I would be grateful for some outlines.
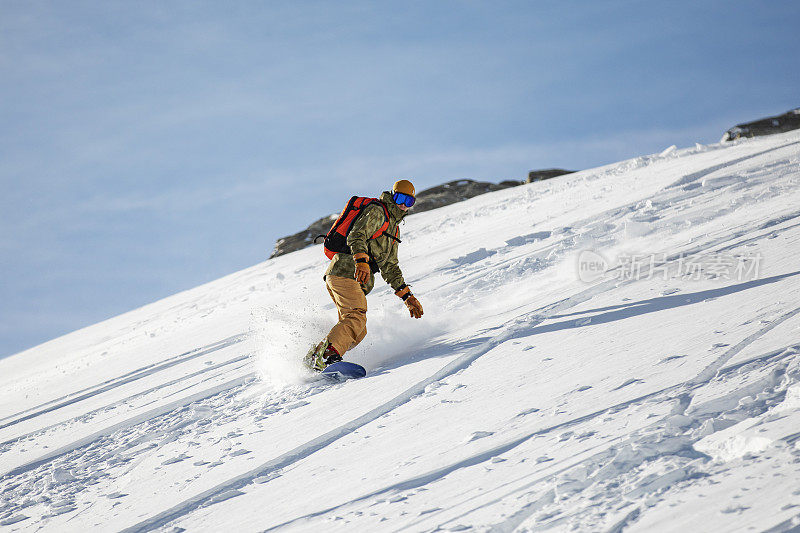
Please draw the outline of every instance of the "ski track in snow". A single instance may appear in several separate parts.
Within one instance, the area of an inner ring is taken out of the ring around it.
[[[219,364],[208,367],[199,371],[190,373],[178,379],[166,382],[158,386],[142,391],[110,404],[82,414],[79,418],[91,417],[99,412],[114,409],[119,404],[142,397],[146,396],[164,387],[173,385],[190,378],[196,377],[207,372],[215,371],[225,366],[245,361],[249,362],[231,369],[234,371],[250,367],[249,361],[252,355],[248,354],[243,356],[239,356]],[[221,390],[225,390],[239,385],[248,379],[252,379],[256,377],[255,373],[249,372],[245,376],[227,383],[222,388],[216,387],[203,391],[197,395],[189,397],[153,412],[167,412],[179,405],[192,402],[209,395],[217,394]],[[62,422],[38,429],[34,432],[16,436],[12,439],[0,443],[0,449],[20,440],[33,437],[43,432],[65,424]],[[67,422],[76,422],[78,419],[72,419]],[[132,421],[137,420],[141,417],[133,417]],[[186,389],[182,389],[176,392],[181,392]]]
[[[472,515],[516,499],[520,504],[502,520],[481,527],[488,531],[513,531],[518,528],[554,528],[603,524],[606,531],[623,531],[639,524],[653,505],[644,498],[725,469],[694,448],[695,443],[734,421],[757,419],[784,400],[788,388],[800,379],[797,358],[800,340],[729,365],[737,355],[799,314],[800,307],[791,307],[730,347],[690,377],[637,396],[635,390],[647,380],[623,376],[612,390],[629,391],[631,398],[519,434],[510,439],[491,431],[476,431],[487,444],[476,453],[279,523],[264,523],[260,529],[273,530],[318,525],[318,521],[405,493],[410,500],[422,489],[562,431],[566,443],[575,438],[570,430],[604,417],[617,420],[646,405],[669,405],[668,412],[630,433],[595,442],[590,435],[573,457],[565,459],[542,458],[543,467],[443,508],[429,509],[399,529],[458,530]],[[0,479],[4,496],[0,503],[0,526],[21,527],[34,524],[21,511],[37,504],[49,505],[51,518],[77,511],[75,501],[87,481],[102,483],[121,472],[129,472],[161,448],[180,439],[196,439],[212,423],[259,421],[301,408],[330,388],[313,383],[253,398],[247,395],[257,378],[249,363],[253,354],[241,353],[208,366],[145,388],[85,413],[89,417],[205,374],[231,373],[229,380],[206,387],[192,382],[172,393],[178,398],[112,423],[7,471]],[[609,280],[583,289],[570,296],[518,314],[513,320],[485,329],[463,343],[464,351],[433,373],[366,412],[264,462],[227,478],[157,513],[152,513],[121,530],[150,531],[174,524],[198,511],[247,494],[245,487],[264,487],[290,468],[421,397],[434,387],[472,367],[478,360],[510,342],[567,329],[596,328],[604,324],[764,287],[800,274],[794,271],[688,294],[680,292],[593,310],[591,320],[569,318],[586,312],[566,313],[593,299],[642,282],[635,280]],[[672,208],[739,187],[754,188],[758,183],[719,176],[706,192],[701,182],[744,164],[799,145],[794,140],[691,172],[650,195],[573,222],[569,233],[538,232],[512,237],[504,248],[477,247],[431,273],[451,277],[436,289],[443,294],[473,286],[489,292],[517,269],[533,274],[554,265],[588,238],[601,240],[625,218],[634,219],[647,202]],[[43,417],[182,364],[241,343],[247,336],[240,333],[0,419],[0,430]],[[790,211],[708,233],[703,241],[686,245],[651,267],[671,268],[687,257],[737,249],[762,242],[775,232],[789,232],[800,227],[800,211]],[[82,420],[81,416],[40,427],[0,443],[2,453]],[[735,379],[752,380],[708,409],[697,403],[698,393]],[[635,477],[655,462],[669,470],[656,476]],[[191,455],[181,454],[162,460],[164,468],[190,460]],[[772,159],[774,169],[791,168],[796,149],[789,159]],[[37,485],[39,501],[14,502]],[[251,450],[229,447],[226,457],[247,457]],[[738,207],[733,205],[718,210],[713,218],[723,218]],[[792,525],[792,518],[773,525],[776,532]],[[616,509],[613,502],[619,498],[633,502]],[[561,498],[576,502],[565,513]],[[655,222],[659,214],[644,214],[640,218]],[[110,493],[106,497],[124,499],[125,495]],[[542,243],[533,253],[525,247]],[[679,358],[664,357],[665,364]]]
[[[207,355],[217,350],[222,349],[244,340],[245,335],[236,335],[218,342],[212,345],[184,353],[161,363],[149,365],[93,387],[81,390],[64,397],[58,398],[40,406],[0,419],[0,430],[10,426],[86,399],[131,382],[190,360]]]

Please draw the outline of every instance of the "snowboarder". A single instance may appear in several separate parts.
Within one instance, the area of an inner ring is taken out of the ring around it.
[[[413,318],[422,318],[423,309],[406,284],[398,264],[399,224],[415,201],[415,189],[410,181],[402,179],[394,183],[392,191],[384,191],[378,199],[353,197],[325,238],[325,253],[331,260],[323,278],[329,293],[337,308],[339,319],[322,342],[310,350],[305,359],[306,366],[321,372],[326,366],[342,360],[342,356],[361,342],[366,334],[367,295],[374,286],[374,273],[379,271],[384,279],[404,302]]]

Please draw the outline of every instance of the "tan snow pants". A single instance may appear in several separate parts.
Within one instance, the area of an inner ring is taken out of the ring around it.
[[[367,333],[366,324],[367,299],[356,279],[327,275],[325,280],[328,291],[337,308],[339,321],[330,331],[327,338],[340,355],[353,348],[361,342]]]

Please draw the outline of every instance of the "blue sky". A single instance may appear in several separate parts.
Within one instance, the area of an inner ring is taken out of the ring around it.
[[[716,142],[734,124],[800,107],[800,31],[800,3],[787,1],[589,2],[476,1],[344,2],[118,2],[0,1],[0,336],[0,357],[265,260],[278,237],[298,231],[314,219],[337,210],[351,194],[378,194],[399,176],[411,178],[420,189],[460,177],[495,181],[525,177],[528,170],[555,166],[580,169],[677,146]]]

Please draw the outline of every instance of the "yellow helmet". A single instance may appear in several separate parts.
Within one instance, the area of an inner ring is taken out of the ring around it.
[[[395,193],[399,192],[410,196],[415,197],[415,189],[412,183],[406,179],[402,179],[395,182],[393,186],[392,192]]]

